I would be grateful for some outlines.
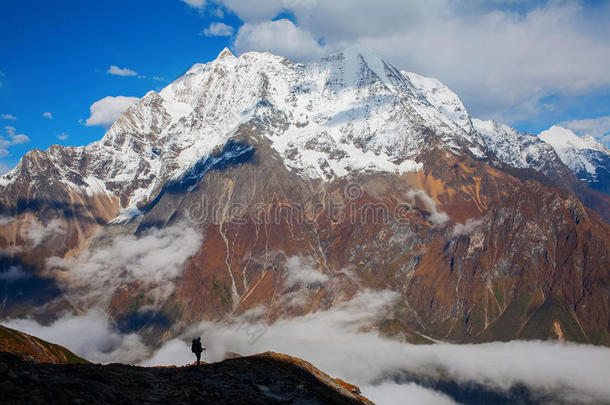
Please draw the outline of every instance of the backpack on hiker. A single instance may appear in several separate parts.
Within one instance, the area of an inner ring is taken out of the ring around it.
[[[203,352],[200,338],[196,338],[192,340],[192,342],[191,351],[196,354]]]

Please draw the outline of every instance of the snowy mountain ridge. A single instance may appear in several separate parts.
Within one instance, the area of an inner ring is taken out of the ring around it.
[[[500,123],[492,120],[484,121],[477,119],[472,119],[473,126],[481,136],[480,142],[487,148],[501,161],[513,167],[520,168],[532,168],[544,174],[550,174],[545,172],[544,166],[550,161],[557,158],[554,149],[536,136],[520,132],[506,124]]]
[[[35,184],[40,173],[57,172],[57,179],[70,189],[90,195],[101,193],[119,198],[123,217],[128,218],[142,206],[154,198],[168,181],[178,179],[198,162],[226,143],[240,126],[249,125],[252,130],[260,131],[282,158],[285,166],[307,178],[330,180],[361,172],[378,172],[401,173],[420,170],[423,164],[417,158],[428,148],[439,146],[454,154],[467,149],[478,158],[485,158],[485,150],[512,167],[531,167],[548,175],[548,161],[557,158],[552,148],[535,136],[522,134],[506,125],[473,120],[457,95],[439,81],[408,72],[401,72],[372,52],[359,47],[352,47],[333,55],[305,64],[294,63],[285,58],[268,53],[248,52],[236,58],[226,47],[213,62],[193,65],[186,73],[158,93],[151,91],[124,112],[100,141],[84,147],[51,147],[47,152],[33,151],[27,154],[13,171],[0,178],[0,186],[6,187],[26,172]]]
[[[122,206],[129,211],[153,197],[167,180],[178,178],[199,160],[227,141],[239,126],[252,120],[263,124],[265,134],[288,167],[307,177],[328,179],[345,176],[357,171],[402,173],[422,169],[415,159],[427,145],[422,133],[427,129],[441,137],[442,144],[457,151],[463,142],[472,143],[472,138],[461,126],[442,113],[399,71],[371,52],[356,46],[334,55],[306,64],[295,64],[284,58],[267,53],[249,52],[237,58],[227,48],[212,62],[195,65],[184,75],[158,93],[151,91],[121,115],[100,141],[85,147],[53,147],[43,153],[61,173],[60,180],[73,189],[90,194],[100,192],[115,194],[125,191]],[[37,165],[26,158],[15,170],[2,178],[0,184],[5,186],[17,178],[22,170],[35,171]],[[86,166],[81,164],[84,159],[90,163]]]

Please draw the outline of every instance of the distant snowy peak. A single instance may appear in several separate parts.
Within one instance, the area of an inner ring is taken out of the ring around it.
[[[560,185],[564,180],[566,167],[578,178],[593,188],[606,193],[610,193],[610,155],[607,148],[591,137],[578,137],[572,132],[564,128],[555,126],[537,136],[520,132],[508,125],[494,121],[484,121],[472,118],[474,128],[480,136],[479,141],[488,152],[507,165],[518,168],[532,168],[552,179],[559,180]]]
[[[553,171],[556,169],[554,164],[558,159],[557,155],[551,146],[547,144],[534,135],[522,133],[506,124],[500,123],[492,120],[484,121],[477,119],[472,119],[472,123],[475,129],[481,136],[480,141],[487,150],[491,152],[494,156],[504,163],[517,168],[532,168],[550,177],[557,175]]]
[[[606,154],[610,154],[610,150],[591,136],[586,136],[580,137],[570,130],[560,126],[556,125],[540,133],[539,137],[554,147],[557,151],[569,149],[574,149],[578,150],[587,149],[598,151]]]
[[[591,187],[607,193],[610,191],[610,150],[590,136],[586,136],[580,137],[570,130],[556,125],[540,133],[538,137],[554,148],[563,162],[572,170],[577,177],[588,183]]]

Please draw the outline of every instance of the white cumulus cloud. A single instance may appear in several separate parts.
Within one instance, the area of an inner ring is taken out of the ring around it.
[[[108,96],[97,101],[90,106],[90,117],[85,122],[85,126],[99,126],[110,127],[119,117],[121,113],[139,100],[137,97],[115,96],[117,97]]]
[[[329,280],[329,276],[315,269],[313,261],[309,258],[304,258],[297,256],[293,256],[286,260],[284,277],[285,276],[284,286],[287,288],[291,288],[298,285],[302,286],[306,286],[310,284],[318,283],[323,284]]]
[[[291,4],[295,4],[299,1],[287,0],[257,0],[256,2],[247,0],[223,0],[218,2],[221,3],[230,10],[236,13],[239,18],[246,22],[259,22],[265,20],[269,20],[276,16],[282,10],[286,9],[285,5]],[[315,0],[305,0],[303,3],[315,4]]]
[[[12,146],[26,143],[30,140],[28,136],[24,134],[18,134],[15,127],[11,126],[5,126],[6,136],[0,136],[0,157],[2,157],[10,155],[8,148]]]
[[[409,190],[407,193],[407,198],[410,200],[412,204],[416,204],[418,199],[426,206],[426,209],[430,210],[430,222],[437,226],[442,226],[446,224],[449,220],[449,216],[444,212],[438,209],[435,201],[422,190]]]
[[[42,115],[43,117],[48,119],[52,119],[54,118],[51,112],[43,112]]]
[[[225,24],[221,22],[214,22],[209,25],[209,27],[205,28],[202,32],[203,35],[208,36],[230,36],[233,34],[234,30],[232,26]]]
[[[576,1],[523,2],[522,10],[515,10],[510,1],[476,2],[441,0],[420,1],[416,0],[395,1],[339,0],[322,2],[311,0],[269,0],[258,2],[239,0],[221,0],[226,9],[233,12],[245,22],[236,35],[234,46],[238,52],[253,50],[274,52],[298,61],[304,61],[342,49],[356,42],[371,48],[399,68],[438,78],[461,95],[472,115],[509,120],[534,115],[546,107],[541,100],[552,94],[572,96],[610,85],[610,27],[606,22],[610,16],[610,4],[585,5]],[[284,11],[293,16],[296,24],[288,20],[271,21]]]
[[[119,76],[136,76],[139,74],[133,70],[126,68],[119,68],[119,67],[115,65],[111,65],[109,69],[107,71],[108,74]]]
[[[287,19],[280,19],[280,20],[258,23],[247,23],[241,26],[236,35],[234,42],[235,49],[240,53],[248,51],[266,51],[298,60],[306,60],[324,55],[324,48],[319,44],[311,33],[298,27],[291,21]]]
[[[148,367],[153,366],[167,366],[179,364],[182,365],[189,364],[193,362],[195,358],[190,349],[190,345],[180,339],[172,339],[163,344],[151,357],[141,362],[140,365]]]
[[[41,242],[51,237],[65,235],[66,231],[63,226],[60,220],[56,219],[51,220],[48,224],[45,225],[38,222],[34,219],[30,218],[27,224],[26,236],[30,243],[31,247],[35,247],[40,246]]]
[[[9,120],[17,120],[17,117],[11,114],[3,114],[0,116],[4,119]]]
[[[201,9],[203,9],[206,4],[206,0],[181,0],[185,3],[190,6],[194,8]]]

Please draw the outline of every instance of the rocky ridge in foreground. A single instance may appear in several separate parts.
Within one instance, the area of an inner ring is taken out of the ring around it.
[[[139,367],[122,364],[91,364],[63,347],[13,329],[0,326],[0,403],[23,404],[53,403],[124,404],[132,403],[247,404],[266,404],[285,403],[308,404],[373,404],[361,395],[358,387],[338,379],[334,379],[305,361],[291,356],[270,352],[247,357],[240,356],[217,363],[179,367]]]
[[[116,404],[144,403],[151,404],[283,404],[287,403],[302,404],[373,404],[361,395],[356,387],[332,378],[303,360],[272,352],[226,360],[219,363],[181,367],[139,367],[120,364],[99,365],[89,364],[74,364],[62,365],[22,361],[17,356],[2,352],[0,356],[0,390],[3,400],[13,404],[63,403]]]

